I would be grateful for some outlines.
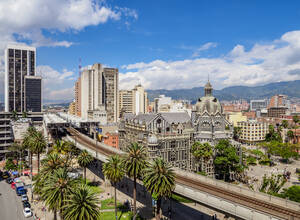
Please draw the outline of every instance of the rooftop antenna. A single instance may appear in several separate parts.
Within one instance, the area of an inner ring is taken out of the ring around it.
[[[209,81],[209,72],[208,74],[208,83]]]

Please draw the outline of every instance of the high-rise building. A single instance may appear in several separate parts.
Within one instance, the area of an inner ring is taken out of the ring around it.
[[[145,92],[144,87],[140,85],[138,85],[133,89],[134,101],[133,105],[135,109],[134,111],[136,113],[134,114],[145,113],[147,112],[148,100],[147,96],[147,92]]]
[[[77,81],[75,83],[75,115],[79,117],[81,117],[81,78],[79,77]]]
[[[75,98],[77,115],[83,118],[87,119],[91,117],[107,117],[107,123],[117,122],[118,116],[118,69],[114,68],[103,68],[102,64],[97,63],[92,66],[88,66],[82,70],[81,75],[75,85]]]
[[[283,107],[290,108],[290,101],[288,100],[286,95],[279,95],[281,94],[273,96],[272,96],[269,103],[268,108],[272,108]]]
[[[130,113],[135,114],[144,113],[148,112],[148,102],[147,93],[141,85],[137,85],[131,90],[120,90],[119,95],[119,109],[120,113],[119,114],[121,117],[122,113]]]
[[[25,81],[25,76],[35,76],[36,64],[36,48],[33,47],[23,46],[8,45],[5,51],[5,111],[8,112],[16,111],[17,112],[33,111],[42,110],[36,106],[41,104],[41,100],[36,100],[42,97],[39,93],[37,98],[31,96],[39,91],[41,92],[41,79],[28,78],[28,84],[26,88]],[[39,103],[34,103],[35,106],[31,106],[33,99]],[[35,86],[38,88],[31,88],[31,86]],[[29,103],[25,104],[27,99]],[[26,89],[28,93],[26,96]],[[40,85],[37,85],[38,82]]]
[[[25,107],[24,111],[29,112],[41,112],[42,110],[42,101],[41,103],[42,97],[42,78],[39,76],[25,76],[24,81],[25,79]]]
[[[264,99],[262,100],[251,100],[250,103],[250,109],[251,111],[255,111],[263,109],[266,109],[268,105],[268,100]]]
[[[130,113],[134,114],[133,97],[133,91],[131,90],[120,90],[119,93],[119,112],[120,110],[119,116],[122,117],[123,113]]]
[[[118,118],[119,108],[118,110],[119,104],[119,91],[118,86],[119,78],[118,69],[116,68],[103,68],[103,81],[104,99],[103,101],[105,105],[105,107],[107,114],[107,122],[109,123],[113,122],[117,122]]]

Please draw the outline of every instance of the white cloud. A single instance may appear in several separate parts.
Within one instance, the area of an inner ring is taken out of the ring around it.
[[[37,75],[42,76],[43,80],[43,98],[45,99],[58,100],[69,100],[74,98],[74,83],[75,73],[66,69],[64,69],[60,72],[54,69],[49,66],[37,66]]]
[[[0,3],[0,94],[3,94],[4,66],[4,50],[7,44],[13,43],[14,44],[24,41],[36,47],[46,46],[57,47],[69,47],[74,43],[63,40],[55,40],[56,34],[67,32],[76,33],[88,26],[94,26],[108,22],[110,20],[119,20],[124,16],[127,20],[130,18],[137,19],[138,15],[136,11],[128,8],[112,7],[106,6],[105,1],[99,0],[1,0]],[[71,76],[70,72],[64,71],[61,73],[47,66],[42,66],[37,68],[51,75],[44,74],[44,80],[47,84],[46,93],[48,92],[50,96],[55,93],[50,93],[50,85],[54,90],[56,83],[61,84],[62,78]],[[66,92],[64,89],[62,92]]]
[[[109,20],[119,20],[122,15],[136,19],[138,16],[136,11],[128,8],[111,8],[105,5],[104,1],[86,0],[30,0],[30,2],[27,0],[0,0],[0,34],[5,34],[11,37],[15,35],[34,42],[31,43],[41,46],[49,45],[52,46],[70,46],[71,42],[63,41],[59,42],[46,38],[41,32],[45,30],[52,32],[61,31],[59,32],[74,31],[79,31],[88,26],[101,24],[106,22]]]
[[[148,63],[142,62],[128,65],[122,67],[129,72],[120,74],[120,88],[130,88],[135,84],[140,82],[148,89],[166,89],[189,88],[203,86],[207,79],[208,73],[211,80],[216,88],[222,88],[227,86],[240,85],[247,85],[249,86],[280,81],[288,81],[300,79],[300,74],[295,74],[300,68],[300,31],[292,31],[284,34],[281,38],[265,44],[256,44],[247,52],[243,45],[236,45],[227,55],[216,58],[202,58],[188,59],[176,61],[168,61],[158,60]],[[198,49],[209,49],[213,45],[204,45]]]
[[[193,57],[197,57],[199,56],[201,51],[203,51],[213,48],[217,47],[217,43],[213,42],[209,42],[205,44],[195,50],[192,56]]]

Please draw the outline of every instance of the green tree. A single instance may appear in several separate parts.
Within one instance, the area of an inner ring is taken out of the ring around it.
[[[12,120],[17,121],[18,120],[18,116],[16,111],[14,110],[11,112],[11,116]]]
[[[19,160],[23,161],[22,160],[22,158],[24,154],[24,149],[22,145],[18,143],[14,142],[16,143],[14,143],[7,149],[13,153],[13,158],[15,158],[17,163],[17,169],[19,169]]]
[[[216,170],[216,172],[222,175],[225,182],[227,176],[229,176],[230,172],[232,172],[236,173],[241,172],[242,168],[243,167],[239,164],[240,158],[238,155],[237,150],[235,147],[230,144],[228,140],[220,140],[218,144],[215,147],[216,154],[215,155],[214,163]]]
[[[299,204],[300,200],[300,186],[293,185],[295,186],[292,186],[286,189],[285,187],[281,193],[281,196],[285,198],[287,198],[292,201],[298,202]]]
[[[29,161],[30,163],[31,176],[33,172],[33,165],[32,160],[33,156],[33,152],[31,148],[32,148],[33,137],[37,131],[36,131],[35,127],[31,126],[27,129],[27,130],[23,138],[23,142],[24,148],[28,150],[28,153],[30,157]]]
[[[65,204],[66,206],[66,201],[69,197],[71,194],[74,187],[77,183],[77,180],[72,179],[68,176],[68,172],[66,168],[60,168],[56,170],[55,170],[53,174],[48,178],[46,179],[44,187],[43,187],[41,195],[46,204],[49,208],[51,210],[54,212],[54,219],[56,220],[57,219],[56,214],[58,210],[62,219],[63,217],[63,208]]]
[[[288,130],[287,133],[287,137],[290,139],[288,140],[292,140],[294,137],[294,132],[292,130]]]
[[[299,122],[299,118],[296,114],[294,117],[293,115],[294,129],[295,129],[294,132],[294,138],[295,142],[293,143],[297,143],[297,139],[296,134],[297,125]]]
[[[64,219],[67,220],[90,220],[99,219],[100,217],[100,209],[98,205],[100,204],[100,201],[97,194],[90,187],[86,185],[81,185],[75,189],[71,195],[70,198],[65,201],[65,206],[63,207],[64,213]]]
[[[282,176],[284,175],[275,175],[273,174],[269,177],[268,178],[265,174],[259,190],[262,192],[267,193],[273,195],[277,195],[280,190],[284,185],[286,183],[286,179]]]
[[[146,148],[143,146],[136,143],[132,143],[132,144],[128,146],[125,150],[127,154],[126,155],[123,160],[124,168],[128,176],[133,178],[134,185],[133,190],[133,196],[134,204],[133,215],[136,215],[136,186],[137,178],[142,175],[143,170],[146,168],[147,152]]]
[[[38,174],[40,170],[40,154],[43,153],[47,145],[46,139],[42,133],[43,132],[35,132],[32,137],[31,140],[30,146],[33,153],[37,154],[38,170]]]
[[[203,171],[205,172],[202,167],[202,161],[203,161],[205,165],[212,156],[213,154],[212,146],[208,143],[201,144],[200,142],[196,142],[192,145],[191,149],[192,155],[200,162],[201,166],[201,171]]]
[[[90,164],[94,161],[94,158],[86,151],[88,150],[83,150],[78,157],[77,162],[78,160],[78,164],[84,169],[84,177],[86,183],[86,169],[89,165]]]
[[[289,125],[287,120],[282,120],[281,126],[285,128],[285,129],[288,128],[288,124]]]
[[[267,142],[273,141],[277,141],[282,142],[282,139],[280,133],[275,131],[275,130],[273,125],[269,125],[269,131],[266,135],[266,138],[265,138]]]
[[[46,183],[47,179],[51,177],[54,173],[57,170],[61,168],[68,168],[68,164],[66,164],[64,160],[60,156],[60,155],[55,152],[50,152],[52,153],[47,154],[45,160],[44,158],[41,162],[42,168],[39,174],[35,177],[34,182],[34,193],[41,195],[43,189]]]
[[[102,170],[106,178],[111,182],[114,187],[114,191],[115,197],[114,195],[115,203],[115,214],[116,220],[118,219],[117,212],[117,201],[116,184],[122,180],[124,176],[125,173],[123,167],[122,161],[118,155],[114,155],[110,157],[109,157],[107,162],[103,164],[103,166]]]
[[[5,163],[5,167],[3,167],[7,170],[15,170],[17,167],[13,161],[13,159],[11,158],[7,158]]]
[[[233,136],[234,140],[238,141],[240,136],[241,136],[241,132],[242,134],[241,129],[240,127],[234,127],[233,134]]]
[[[156,218],[158,220],[161,218],[160,211],[161,213],[161,202],[162,198],[166,197],[170,197],[175,188],[175,174],[171,167],[171,165],[165,162],[163,159],[159,158],[155,158],[152,162],[149,167],[145,169],[143,180],[144,181],[144,185],[151,194],[152,196],[153,197],[157,199],[157,203]]]

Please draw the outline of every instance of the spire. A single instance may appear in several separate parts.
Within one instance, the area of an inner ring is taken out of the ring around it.
[[[211,85],[209,80],[209,76],[208,75],[208,80],[207,84],[206,84],[204,89],[205,91],[205,96],[212,96],[212,89],[213,91],[212,85]]]

